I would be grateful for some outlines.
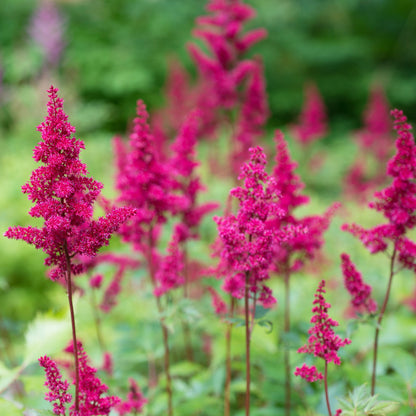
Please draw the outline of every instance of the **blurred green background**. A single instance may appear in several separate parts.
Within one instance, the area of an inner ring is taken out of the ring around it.
[[[169,59],[176,55],[194,77],[196,70],[187,52],[186,44],[191,41],[195,18],[204,13],[205,1],[195,0],[62,0],[54,2],[62,22],[46,30],[45,25],[34,24],[34,15],[41,2],[31,0],[0,1],[0,66],[1,70],[0,105],[0,176],[1,180],[0,227],[2,233],[11,225],[36,224],[27,214],[30,204],[20,190],[35,166],[31,158],[32,149],[39,140],[36,128],[46,113],[46,89],[52,83],[60,89],[70,121],[77,129],[77,136],[87,144],[82,156],[92,175],[105,184],[104,196],[112,197],[111,138],[116,134],[124,134],[134,114],[135,103],[138,98],[143,98],[151,111],[165,104],[163,90]],[[353,154],[351,131],[360,127],[370,87],[376,81],[384,86],[392,106],[402,108],[411,120],[416,120],[416,2],[410,0],[247,0],[257,11],[257,17],[250,22],[250,28],[265,27],[269,36],[253,48],[250,54],[262,56],[264,64],[271,115],[268,126],[270,130],[283,127],[296,119],[303,101],[303,84],[311,80],[317,83],[327,107],[331,132],[322,145],[331,149],[333,170],[325,171],[319,179],[326,180],[331,200],[341,192],[337,186],[343,174],[342,168],[353,159],[346,156],[345,149]],[[0,304],[5,327],[9,318],[30,320],[37,310],[47,310],[53,302],[54,289],[46,277],[41,254],[22,242],[11,242],[2,237],[0,241]],[[46,37],[62,36],[62,52],[56,65],[48,65],[46,56],[34,39],[33,26],[38,31],[47,30]]]

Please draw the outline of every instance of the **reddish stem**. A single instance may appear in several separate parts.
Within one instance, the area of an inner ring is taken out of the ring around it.
[[[168,401],[168,416],[173,416],[172,393],[172,384],[170,372],[170,354],[168,338],[168,330],[164,322],[163,313],[163,309],[160,298],[161,297],[155,296],[156,300],[157,307],[160,318],[160,322],[162,330],[163,337],[164,351],[164,368],[166,379],[166,389]],[[149,235],[149,239],[147,261],[149,269],[152,284],[154,289],[156,286],[156,280],[154,267],[153,260],[153,247],[154,243],[152,235],[152,231],[150,229]]]
[[[244,298],[245,304],[245,324],[246,346],[246,386],[245,409],[245,415],[248,416],[250,415],[250,380],[251,376],[250,369],[250,321],[249,298],[249,273],[246,271],[245,288]]]
[[[290,351],[288,345],[284,345],[284,356],[285,378],[285,415],[289,416],[291,412],[291,378],[292,372],[290,366]],[[286,336],[286,342],[287,342],[289,331],[290,333],[290,273],[289,268],[287,263],[284,268],[284,272],[285,296],[284,323],[284,333]]]
[[[66,268],[67,292],[70,312],[72,332],[73,345],[74,351],[75,375],[75,412],[79,412],[79,362],[77,341],[75,320],[75,316],[72,297],[71,264],[70,257],[67,248],[66,241],[64,245],[64,250],[66,262]]]
[[[224,406],[224,416],[230,416],[230,395],[231,373],[231,346],[232,326],[232,322],[228,322],[226,329],[226,378],[225,383]],[[234,298],[230,296],[230,317],[232,320],[234,313]]]
[[[328,364],[326,360],[325,361],[325,369],[324,378],[325,394],[327,407],[329,416],[332,416],[332,414],[329,401],[328,389],[327,376]]]
[[[395,241],[393,252],[390,263],[390,274],[387,288],[383,304],[381,308],[377,322],[374,341],[373,350],[373,367],[372,374],[371,393],[372,397],[375,393],[376,375],[377,355],[378,351],[379,331],[380,333],[381,324],[387,305],[391,291],[392,281],[394,274],[394,263],[397,251],[397,246]]]

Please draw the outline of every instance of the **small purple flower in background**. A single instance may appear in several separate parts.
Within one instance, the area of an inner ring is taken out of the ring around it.
[[[338,350],[351,342],[347,337],[343,340],[335,334],[332,328],[338,326],[338,322],[330,318],[328,314],[328,310],[331,305],[325,301],[324,295],[325,291],[325,282],[323,279],[320,283],[316,293],[312,311],[314,314],[310,321],[315,325],[307,331],[309,332],[308,344],[298,349],[298,353],[303,353],[312,354],[316,357],[322,358],[326,364],[332,362],[340,366],[341,361],[338,355]],[[303,378],[308,379],[308,374],[312,373],[315,379],[322,378],[322,374],[313,370],[314,366],[310,367],[304,365],[302,369],[297,367],[295,375],[299,375]],[[306,370],[309,368],[310,373]]]
[[[354,312],[359,313],[365,312],[371,314],[377,311],[377,304],[371,297],[372,289],[370,285],[364,283],[361,273],[356,268],[354,264],[347,253],[341,254],[343,277],[344,275],[344,283],[346,288],[352,297],[351,302]]]
[[[65,24],[63,19],[54,2],[50,0],[41,0],[31,19],[31,20],[28,30],[29,35],[33,42],[40,47],[46,61],[45,68],[50,66],[54,67],[58,66],[65,44],[63,37]]]

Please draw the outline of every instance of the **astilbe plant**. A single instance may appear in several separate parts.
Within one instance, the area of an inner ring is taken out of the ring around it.
[[[407,237],[408,232],[414,228],[416,223],[416,217],[415,213],[416,207],[416,146],[411,131],[411,127],[402,111],[393,110],[392,115],[394,119],[394,128],[397,132],[396,153],[388,163],[386,174],[392,178],[392,183],[381,191],[374,193],[376,201],[370,203],[368,207],[382,213],[388,222],[369,229],[364,228],[356,224],[344,224],[342,228],[360,239],[366,248],[373,254],[382,252],[387,254],[390,260],[390,269],[386,293],[378,314],[373,350],[373,365],[371,394],[375,392],[378,343],[382,320],[385,313],[390,295],[393,278],[398,272],[400,268],[406,268],[416,272],[416,244]]]
[[[324,295],[326,293],[325,288],[325,282],[323,279],[320,283],[316,292],[312,310],[313,316],[310,323],[314,324],[308,331],[309,334],[308,343],[304,346],[298,349],[299,353],[313,354],[316,357],[322,358],[325,362],[325,369],[323,374],[314,366],[309,366],[303,363],[302,367],[297,367],[294,374],[303,378],[309,382],[313,382],[323,378],[324,381],[326,402],[329,416],[332,416],[328,393],[328,381],[327,377],[328,369],[328,363],[332,362],[339,366],[341,362],[338,352],[340,348],[352,342],[348,338],[342,339],[334,333],[333,327],[338,326],[338,322],[329,317],[328,312],[331,305],[326,302]],[[337,410],[336,415],[342,414],[340,410]]]
[[[269,222],[269,227],[277,233],[292,230],[283,241],[276,239],[273,244],[273,269],[283,278],[285,290],[284,299],[284,332],[287,336],[290,331],[291,312],[290,307],[290,282],[292,274],[303,268],[308,262],[314,259],[324,243],[323,234],[329,226],[331,218],[337,206],[336,204],[330,207],[324,215],[297,217],[294,211],[299,207],[309,202],[309,197],[301,193],[304,187],[300,177],[294,172],[298,164],[292,160],[282,132],[276,131],[275,135],[276,149],[275,166],[272,173],[276,183],[276,189],[280,194],[278,205],[282,214],[274,217]],[[287,345],[284,350],[285,382],[285,411],[288,416],[291,410],[291,384],[290,351]]]
[[[298,124],[291,126],[291,130],[294,137],[303,147],[307,146],[313,142],[324,137],[327,133],[327,117],[324,103],[320,93],[316,85],[312,83],[306,85],[304,90],[305,98],[303,107],[299,117]]]
[[[345,182],[345,190],[347,195],[361,202],[367,201],[371,193],[380,186],[384,184],[386,179],[384,168],[390,157],[394,149],[394,140],[391,133],[392,127],[389,111],[389,105],[384,92],[381,86],[377,85],[371,91],[369,101],[363,115],[364,127],[356,133],[356,141],[358,149],[358,156],[346,175]],[[368,168],[372,165],[372,170]]]
[[[352,309],[355,314],[359,313],[362,314],[364,313],[371,314],[375,313],[377,309],[377,302],[371,297],[372,287],[363,281],[361,273],[357,270],[355,265],[351,260],[349,255],[343,252],[341,255],[342,266],[342,270],[344,278],[344,284],[351,297],[351,305]]]
[[[203,40],[209,50],[208,54],[195,44],[190,44],[188,49],[197,66],[200,78],[207,87],[205,91],[205,97],[210,100],[209,105],[205,106],[202,101],[199,107],[202,112],[206,106],[212,113],[213,107],[217,115],[217,124],[226,123],[230,125],[232,131],[231,140],[230,166],[236,174],[241,165],[248,157],[248,149],[255,145],[255,141],[262,133],[262,128],[268,117],[268,111],[262,65],[259,59],[250,59],[245,57],[246,53],[253,45],[266,36],[266,31],[261,28],[244,32],[243,28],[245,23],[254,18],[255,14],[253,9],[239,0],[211,0],[207,6],[208,15],[197,18],[197,27],[194,31],[194,35]]]
[[[272,243],[276,236],[267,225],[267,221],[272,217],[280,214],[278,203],[279,194],[276,190],[276,182],[265,172],[266,158],[261,147],[250,148],[250,161],[243,165],[239,179],[243,181],[243,185],[231,190],[231,195],[238,200],[239,208],[236,214],[230,214],[224,217],[215,217],[222,245],[219,269],[226,272],[223,289],[236,299],[244,299],[246,350],[246,396],[245,400],[246,416],[250,411],[250,341],[254,316],[251,315],[257,304],[261,304],[265,307],[271,307],[276,301],[266,282],[269,278],[269,271],[273,257]]]
[[[96,220],[93,219],[93,205],[103,185],[87,175],[86,166],[79,159],[80,150],[84,148],[84,143],[72,136],[76,129],[68,122],[68,118],[63,109],[63,100],[57,96],[58,90],[52,86],[49,90],[48,115],[43,123],[38,126],[42,139],[33,151],[34,160],[43,164],[32,172],[30,181],[21,188],[35,205],[29,211],[30,216],[44,219],[44,225],[40,228],[30,226],[24,227],[19,226],[8,228],[5,237],[23,240],[46,253],[45,265],[53,267],[49,275],[52,280],[63,282],[66,286],[71,319],[72,335],[75,351],[74,355],[75,365],[75,396],[74,411],[79,411],[80,378],[79,357],[77,350],[77,341],[74,309],[72,300],[73,290],[73,276],[85,271],[84,265],[73,260],[77,256],[95,256],[100,248],[108,244],[111,236],[127,218],[134,214],[134,209],[125,207],[112,209],[107,215]]]

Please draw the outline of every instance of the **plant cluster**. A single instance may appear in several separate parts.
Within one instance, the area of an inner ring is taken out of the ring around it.
[[[207,50],[193,42],[188,48],[198,70],[195,82],[175,63],[167,88],[168,102],[152,119],[143,100],[138,100],[127,139],[114,137],[115,197],[109,200],[99,195],[103,185],[91,177],[79,155],[85,144],[75,137],[56,87],[48,88],[47,116],[37,129],[42,134],[32,156],[39,165],[22,189],[33,205],[29,212],[39,226],[11,226],[3,236],[24,241],[45,252],[49,280],[62,286],[68,301],[70,339],[65,348],[50,350],[29,331],[26,345],[34,351],[15,369],[0,368],[6,377],[0,384],[0,410],[11,414],[51,414],[64,416],[129,415],[276,415],[280,414],[379,415],[415,413],[416,365],[404,375],[406,397],[386,396],[385,385],[397,381],[405,366],[395,362],[380,366],[380,354],[390,348],[381,336],[388,331],[381,325],[406,302],[388,311],[393,295],[393,284],[404,269],[416,272],[416,245],[411,236],[416,223],[416,145],[404,112],[392,110],[396,152],[389,154],[389,118],[379,91],[365,115],[366,128],[358,134],[361,149],[381,165],[387,164],[386,173],[368,181],[368,187],[357,186],[365,177],[352,174],[358,165],[354,164],[347,179],[347,194],[362,202],[371,188],[385,186],[368,206],[383,215],[386,222],[368,227],[346,222],[341,228],[360,240],[370,253],[387,255],[387,289],[374,291],[366,276],[353,264],[344,233],[337,233],[338,244],[342,245],[341,268],[335,278],[322,278],[327,274],[324,236],[340,213],[349,214],[339,201],[332,201],[322,215],[304,215],[314,198],[307,196],[283,132],[275,131],[275,151],[270,151],[263,128],[269,114],[261,58],[251,56],[251,47],[266,35],[264,28],[246,30],[245,24],[255,17],[255,10],[240,0],[209,0],[206,15],[197,19],[194,35],[204,41]],[[324,137],[328,130],[328,118],[318,88],[310,83],[298,123],[288,128],[300,144],[305,161],[316,140]],[[44,399],[51,405],[31,404],[29,395],[19,382],[21,376],[35,374],[33,355],[39,351],[38,344],[42,347],[36,359],[46,375]],[[48,51],[49,67],[59,59],[62,44],[38,40]],[[334,319],[327,298],[343,292],[337,307],[344,307],[344,315]],[[414,343],[397,349],[403,362],[415,361]],[[373,344],[361,346],[360,330],[369,339],[368,324],[375,326]],[[227,187],[228,197],[212,202],[215,185]],[[119,243],[99,253],[113,235],[119,237]],[[321,154],[321,163],[309,163],[307,169],[320,170],[325,162]],[[353,376],[353,367],[363,362],[369,367]],[[376,385],[385,387],[383,401],[377,400]],[[85,304],[89,305],[91,332],[85,322]],[[309,311],[303,307],[312,302],[311,327],[307,330]],[[94,212],[95,204],[105,214],[100,217]],[[54,337],[46,324],[45,339]],[[103,365],[92,366],[99,354]],[[226,155],[217,151],[225,141]],[[320,283],[307,283],[317,274]],[[330,362],[336,364],[333,374],[328,371]],[[309,288],[318,286],[313,300]],[[35,29],[41,14],[32,20]],[[207,298],[213,303],[208,313]],[[272,345],[268,352],[261,343]],[[340,325],[340,336],[333,330]]]

